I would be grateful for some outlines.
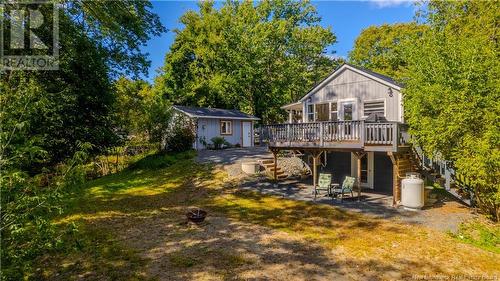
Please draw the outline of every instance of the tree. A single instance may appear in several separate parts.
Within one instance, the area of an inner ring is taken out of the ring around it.
[[[25,128],[25,136],[16,139],[40,147],[48,153],[41,165],[27,164],[23,169],[39,167],[44,164],[53,165],[74,154],[79,142],[90,142],[93,146],[93,154],[113,144],[115,139],[111,119],[111,108],[114,102],[114,96],[111,90],[111,78],[122,72],[137,76],[147,70],[149,63],[139,48],[153,35],[157,35],[165,30],[157,16],[149,11],[151,4],[147,1],[132,0],[127,2],[77,1],[62,2],[60,6],[59,24],[60,42],[60,71],[5,71],[0,78],[0,87],[2,87],[2,105],[11,103],[16,105],[16,99],[25,99],[19,95],[25,94],[24,87],[28,86],[34,91],[23,108],[12,108],[1,115],[2,131],[0,135],[0,154],[13,152],[5,144],[15,144],[6,141],[7,135],[21,122]],[[43,26],[36,32],[43,39],[51,39],[52,29]],[[40,12],[47,14],[44,18],[51,19],[52,10],[41,4]],[[16,8],[19,3],[6,3],[2,12],[7,13],[10,8]],[[8,16],[2,15],[3,26],[8,29],[11,25]],[[10,33],[6,32],[4,43],[6,48]]]
[[[114,90],[116,97],[116,102],[114,108],[114,121],[119,131],[123,134],[129,136],[133,136],[140,139],[142,135],[146,133],[142,126],[145,113],[145,101],[149,94],[151,86],[146,81],[140,80],[132,80],[121,76],[114,84]]]
[[[172,103],[188,105],[228,108],[234,108],[262,117],[264,122],[278,121],[283,118],[280,106],[298,99],[317,81],[324,77],[337,63],[325,56],[325,48],[337,40],[330,29],[319,26],[320,19],[314,7],[309,2],[281,1],[264,1],[256,3],[249,1],[227,1],[220,9],[216,9],[213,2],[201,2],[199,12],[190,11],[183,15],[179,21],[185,26],[182,30],[175,30],[176,34],[175,40],[166,57],[161,76],[156,80],[155,88],[160,92],[165,94]]]
[[[150,37],[164,30],[157,17],[148,10],[151,5],[148,1],[69,1],[60,3],[59,24],[60,69],[56,71],[2,71],[0,78],[0,167],[1,217],[0,221],[2,280],[30,279],[31,264],[40,254],[59,248],[62,235],[57,233],[51,217],[61,210],[60,197],[70,189],[81,183],[84,173],[75,169],[76,163],[81,163],[91,154],[95,154],[114,144],[116,137],[111,119],[112,107],[115,101],[111,86],[111,79],[121,73],[138,75],[147,69],[148,63],[140,48]],[[8,10],[23,4],[18,1],[4,3],[0,19],[5,30],[10,30]],[[37,31],[37,35],[44,41],[50,40],[52,31],[42,26]],[[51,19],[51,10],[44,6],[39,10],[47,19]],[[10,32],[4,32],[3,47],[8,47]],[[30,4],[31,9],[38,4]]]
[[[405,54],[408,66],[406,86],[404,90],[405,116],[410,125],[411,133],[415,140],[430,155],[436,155],[453,162],[457,173],[468,179],[474,187],[478,206],[497,220],[500,218],[500,102],[500,68],[498,56],[498,20],[499,16],[498,1],[430,1],[427,10],[421,10],[422,19],[429,25],[429,30],[425,31],[422,36],[410,44],[406,45]]]
[[[141,127],[144,128],[150,142],[157,144],[160,150],[164,150],[165,146],[165,138],[168,133],[172,116],[172,112],[171,103],[164,97],[160,95],[153,91],[150,91],[150,95],[145,99],[144,104],[144,112],[143,119]]]
[[[363,30],[356,40],[353,49],[349,54],[349,61],[352,63],[382,74],[398,79],[402,78],[405,69],[408,64],[404,55],[404,48],[405,42],[411,43],[418,38],[422,36],[423,32],[429,28],[425,25],[412,22],[411,23],[387,24],[379,26],[371,26]]]
[[[97,1],[75,0],[64,0],[62,4],[62,10],[73,22],[85,36],[93,40],[99,48],[103,49],[105,55],[104,60],[110,70],[109,75],[115,77],[120,74],[125,75],[130,75],[136,77],[140,74],[146,74],[150,64],[145,53],[140,50],[152,36],[158,36],[166,30],[161,23],[158,16],[151,11],[152,5],[150,1],[139,0],[117,1]]]

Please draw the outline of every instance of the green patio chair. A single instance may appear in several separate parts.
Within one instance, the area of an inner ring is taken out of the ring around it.
[[[351,197],[353,197],[353,193],[354,185],[356,181],[356,178],[347,176],[346,177],[342,184],[342,188],[341,186],[340,188],[338,184],[334,184],[333,191],[333,195],[336,196],[340,195],[341,201],[343,200],[344,196],[344,194],[346,194],[350,193]]]
[[[326,191],[327,195],[330,195],[330,191],[332,179],[332,174],[328,173],[321,173],[319,174],[318,183],[316,189],[317,190],[313,190],[314,195],[320,194],[322,191]]]

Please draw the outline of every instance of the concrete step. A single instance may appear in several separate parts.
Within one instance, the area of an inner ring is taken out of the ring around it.
[[[271,167],[266,170],[272,171],[276,170],[274,169],[274,167]],[[280,167],[276,167],[278,168],[276,169],[278,171],[282,170],[281,169]]]

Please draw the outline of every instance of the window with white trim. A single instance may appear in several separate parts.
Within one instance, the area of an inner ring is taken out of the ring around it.
[[[381,101],[365,101],[364,104],[364,117],[368,117],[371,114],[377,114],[385,116],[385,104],[383,100]]]
[[[338,121],[338,112],[337,103],[335,102],[333,103],[331,103],[330,108],[331,112],[330,110],[330,121]]]
[[[309,104],[307,108],[308,108],[307,113],[307,117],[308,117],[307,121],[310,122],[314,122],[314,104]]]
[[[221,135],[231,135],[232,133],[232,121],[220,121],[220,131]]]

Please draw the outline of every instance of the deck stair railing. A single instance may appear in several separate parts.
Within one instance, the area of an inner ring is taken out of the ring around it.
[[[451,194],[469,206],[476,206],[474,189],[470,182],[470,180],[461,175],[456,172],[451,161],[445,160],[438,156],[432,157],[427,157],[421,147],[413,143],[412,147],[412,151],[419,161],[425,176],[430,179],[435,179],[436,175],[443,178],[445,189]],[[467,199],[463,198],[463,196],[457,193],[456,190],[452,189],[452,183],[459,189],[468,194]]]

